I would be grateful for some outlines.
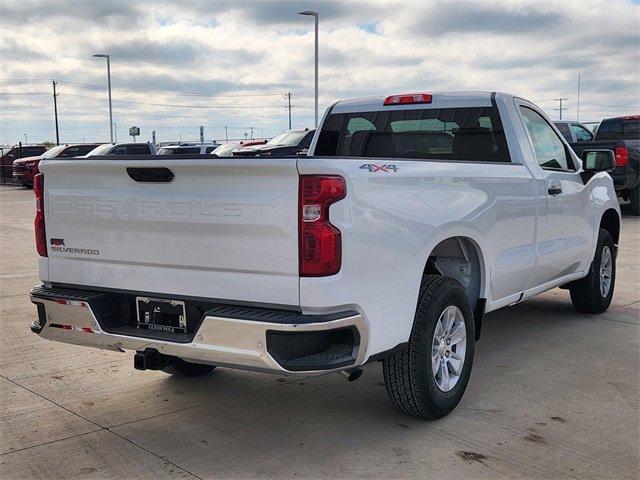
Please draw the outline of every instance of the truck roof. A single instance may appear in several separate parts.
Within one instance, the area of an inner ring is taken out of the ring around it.
[[[346,113],[370,111],[376,111],[382,108],[391,110],[406,109],[443,108],[468,107],[480,107],[491,106],[491,98],[492,92],[471,91],[451,92],[431,92],[426,91],[414,93],[426,93],[432,96],[432,102],[412,104],[383,106],[384,101],[387,96],[372,96],[340,101],[335,104],[331,113]],[[390,95],[411,94],[415,92],[399,92]],[[498,95],[511,97],[511,94],[500,93]]]

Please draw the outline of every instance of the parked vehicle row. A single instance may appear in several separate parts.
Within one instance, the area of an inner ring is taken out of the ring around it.
[[[609,308],[614,291],[621,218],[613,182],[608,173],[614,166],[614,152],[600,148],[585,149],[580,159],[542,111],[532,103],[505,93],[462,92],[405,94],[341,101],[329,108],[313,136],[307,156],[277,155],[242,158],[140,156],[134,157],[94,156],[73,160],[43,160],[35,182],[37,210],[35,223],[41,285],[30,292],[38,314],[30,329],[45,339],[118,351],[135,350],[134,367],[187,376],[203,375],[219,366],[294,376],[338,372],[353,381],[366,363],[381,361],[388,397],[403,412],[421,418],[441,418],[459,403],[471,375],[475,343],[480,337],[484,314],[516,303],[558,286],[568,290],[576,310],[595,315]],[[124,234],[127,248],[114,235]]]

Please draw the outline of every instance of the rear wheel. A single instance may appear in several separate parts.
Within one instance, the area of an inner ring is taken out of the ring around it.
[[[407,350],[393,355],[383,361],[383,369],[386,388],[391,401],[404,413],[420,418],[431,419],[441,418],[453,410],[459,402],[467,386],[473,362],[475,337],[473,316],[466,293],[460,284],[454,280],[436,275],[427,275],[423,279],[416,315]]]
[[[600,228],[595,256],[590,268],[589,273],[586,277],[573,283],[570,289],[571,300],[575,309],[580,312],[594,314],[602,313],[608,308],[612,300],[615,283],[616,266],[615,245],[611,236],[607,230]]]
[[[190,377],[194,377],[207,374],[213,371],[216,367],[212,365],[200,364],[188,362],[179,358],[173,358],[169,364],[162,369],[165,373],[179,376]]]

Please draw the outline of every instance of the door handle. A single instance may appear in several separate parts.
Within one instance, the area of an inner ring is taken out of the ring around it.
[[[150,183],[168,183],[172,181],[175,175],[167,168],[163,167],[127,167],[126,170],[130,178],[137,182]]]
[[[562,189],[561,185],[557,184],[551,184],[548,189],[548,194],[553,196],[558,195],[562,193]]]

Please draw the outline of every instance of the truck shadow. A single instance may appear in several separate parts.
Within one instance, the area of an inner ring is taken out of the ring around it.
[[[588,369],[606,360],[606,348],[594,333],[613,324],[574,312],[568,297],[548,294],[487,316],[481,340],[477,345],[472,379],[460,405],[450,416],[435,422],[417,420],[397,412],[387,398],[380,364],[368,365],[359,381],[348,383],[336,374],[298,379],[272,377],[267,383],[245,373],[221,369],[206,380],[167,378],[161,388],[179,389],[187,397],[198,393],[192,389],[206,388],[210,401],[184,410],[118,427],[116,432],[199,476],[246,477],[263,476],[267,477],[316,476],[345,477],[394,470],[394,476],[413,475],[416,465],[426,465],[444,455],[453,464],[468,468],[468,458],[483,458],[482,452],[470,451],[458,437],[467,429],[477,428],[478,418],[520,418],[523,411],[532,411],[532,405],[557,395],[558,411],[547,413],[561,419],[564,395],[561,389],[572,376],[589,375]],[[235,386],[242,391],[236,395],[229,389]]]

